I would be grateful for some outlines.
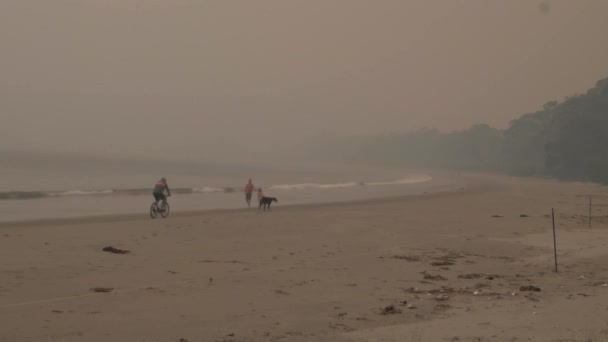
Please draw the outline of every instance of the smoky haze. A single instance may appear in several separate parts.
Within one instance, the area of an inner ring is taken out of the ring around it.
[[[427,126],[451,131],[482,122],[504,129],[509,121],[552,100],[584,90],[607,73],[608,47],[606,43],[608,0],[512,1],[465,0],[380,0],[255,0],[228,1],[180,0],[4,0],[0,2],[0,72],[0,149],[54,151],[128,157],[165,155],[225,159],[262,156],[268,150],[287,153],[290,146],[326,136],[365,135],[410,131]]]

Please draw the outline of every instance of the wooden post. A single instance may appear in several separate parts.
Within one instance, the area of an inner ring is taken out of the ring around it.
[[[555,271],[557,274],[558,270],[557,254],[556,245],[556,238],[555,223],[555,219],[554,210],[552,207],[552,219],[553,233],[554,249],[555,267]]]
[[[589,218],[588,223],[590,228],[591,227],[592,213],[592,199],[590,195],[589,197]]]

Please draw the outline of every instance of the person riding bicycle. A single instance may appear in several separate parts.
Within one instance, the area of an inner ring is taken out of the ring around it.
[[[166,201],[166,197],[164,193],[165,189],[167,192],[167,196],[171,196],[171,192],[170,191],[167,183],[166,178],[162,177],[160,181],[156,182],[153,192],[153,195],[156,201],[157,202],[162,201],[163,205]]]

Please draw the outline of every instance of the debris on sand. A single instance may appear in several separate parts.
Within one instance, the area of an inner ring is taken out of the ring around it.
[[[390,258],[396,259],[405,260],[409,262],[416,262],[420,261],[420,258],[418,256],[408,255],[395,255]]]
[[[278,289],[274,291],[276,292],[275,293],[279,295],[287,295],[290,294],[282,290]]]
[[[400,309],[393,305],[390,305],[385,307],[380,310],[380,314],[383,315],[400,314],[402,311]]]
[[[425,290],[420,289],[412,287],[404,289],[401,289],[405,292],[411,294],[425,294],[428,296],[432,295],[449,294],[470,294],[468,293],[471,292],[466,289],[459,289],[448,287],[442,287],[437,289]]]
[[[90,289],[91,291],[99,293],[108,293],[113,291],[113,288],[101,287],[95,287]]]
[[[103,251],[118,254],[127,254],[131,252],[127,250],[123,250],[115,248],[111,246],[107,246],[109,247],[105,247],[102,249]]]
[[[504,216],[498,215],[492,215],[493,218],[501,218]]]
[[[456,263],[456,259],[464,257],[460,254],[451,252],[445,255],[432,258],[435,260],[430,263],[431,266],[451,266],[455,264]]]
[[[530,286],[521,286],[519,290],[522,291],[526,291],[539,292],[542,290],[538,287],[534,287],[536,286],[528,285]]]
[[[451,266],[455,264],[452,260],[439,260],[430,263],[431,266]]]
[[[450,297],[449,296],[445,294],[442,294],[435,297],[436,302],[437,301],[444,301],[449,300]]]
[[[440,275],[437,275],[425,274],[424,277],[425,280],[440,281],[447,281],[447,278],[444,277]]]
[[[418,288],[414,287],[410,287],[410,288],[403,289],[404,292],[412,294],[420,294],[426,292]]]
[[[525,218],[530,217],[528,215],[524,214],[520,214],[520,218]]]
[[[197,262],[204,263],[217,263],[234,264],[245,264],[247,263],[242,261],[236,260],[211,260],[207,259],[205,260],[201,260]],[[272,258],[277,258],[275,257],[274,257]]]
[[[469,274],[465,274],[456,276],[461,279],[478,279],[482,277],[484,275],[477,273],[473,273]]]
[[[462,274],[457,276],[458,278],[463,279],[479,279],[483,277],[487,280],[493,280],[496,278],[501,278],[501,276],[499,275],[493,274],[473,273],[469,273],[471,274]]]

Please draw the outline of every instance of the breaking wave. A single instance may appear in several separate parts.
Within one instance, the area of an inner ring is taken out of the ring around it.
[[[134,189],[116,189],[94,190],[43,191],[16,191],[0,192],[0,200],[18,200],[37,199],[51,197],[80,196],[97,196],[120,195],[147,195],[151,194],[152,189],[148,188],[136,188]],[[361,186],[388,186],[414,184],[427,182],[432,180],[432,177],[425,175],[417,175],[393,181],[377,182],[350,182],[328,183],[304,183],[273,185],[269,186],[270,189],[287,191],[291,190],[312,189],[332,189],[349,188]],[[171,189],[172,193],[180,194],[201,193],[231,193],[243,191],[241,187],[195,187],[193,188],[175,188]]]
[[[384,182],[377,182],[365,183],[365,185],[371,186],[394,185],[401,185],[412,184],[428,182],[432,180],[432,176],[422,175],[416,175],[418,176],[414,176],[394,181]]]
[[[363,185],[363,183],[349,182],[347,183],[332,183],[326,184],[312,183],[290,184],[280,185],[276,185],[270,186],[271,189],[282,190],[291,190],[306,189],[317,188],[322,189],[343,188],[347,188],[356,186]]]
[[[67,191],[54,194],[56,196],[77,196],[98,195],[108,195],[113,193],[113,190],[101,190],[97,191],[95,190],[91,191],[83,190],[74,190],[70,191]]]

